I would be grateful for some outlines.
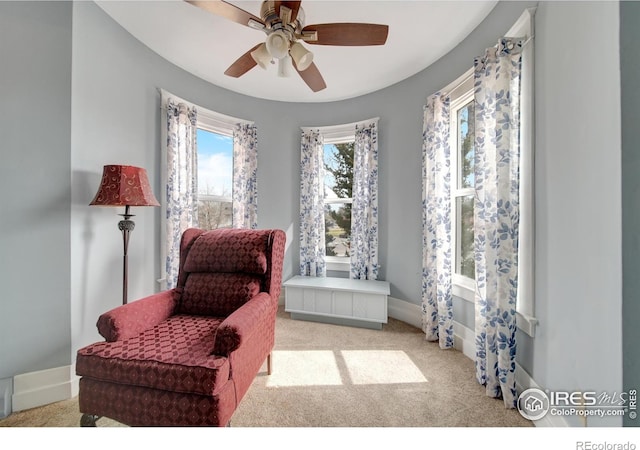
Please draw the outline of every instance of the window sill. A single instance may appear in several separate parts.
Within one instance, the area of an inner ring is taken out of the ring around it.
[[[331,256],[326,256],[325,259],[326,269],[331,271],[335,271],[350,272],[350,259],[348,258],[339,257]]]
[[[531,337],[535,337],[535,329],[539,322],[535,317],[520,312],[516,312],[516,318],[517,328],[526,334]],[[475,288],[471,288],[468,282],[458,282],[454,281],[452,284],[452,295],[462,299],[470,303],[475,304]]]
[[[461,298],[471,303],[475,303],[475,285],[473,288],[466,283],[464,284],[453,281],[452,286],[452,294],[457,297]]]

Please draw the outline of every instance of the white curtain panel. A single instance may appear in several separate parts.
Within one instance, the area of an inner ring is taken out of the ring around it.
[[[300,276],[326,277],[325,250],[324,197],[324,162],[323,139],[319,130],[303,130],[301,140],[301,157],[300,170],[301,174],[300,189]]]
[[[233,216],[232,220],[234,228],[257,229],[257,167],[258,163],[257,152],[257,129],[254,123],[236,124],[233,136]]]
[[[197,145],[196,138],[197,112],[195,107],[191,107],[183,103],[176,103],[169,98],[166,103],[167,135],[166,149],[167,161],[166,206],[166,243],[165,282],[168,289],[176,286],[178,276],[180,243],[183,231],[188,228],[197,226],[198,207],[197,192]]]
[[[475,182],[476,190],[474,224],[475,241],[474,245],[477,289],[475,298],[476,310],[475,324],[476,346],[475,366],[477,381],[486,387],[486,395],[497,398],[502,397],[507,408],[516,407],[517,397],[515,379],[516,359],[516,303],[518,287],[519,188],[520,148],[520,77],[522,40],[502,38],[496,47],[488,48],[484,56],[476,58],[474,82],[475,98]]]
[[[356,124],[354,152],[354,165],[352,193],[350,264],[350,277],[354,279],[377,280],[379,267],[378,262],[378,129],[377,120],[369,123]]]
[[[422,180],[423,180],[423,244],[422,307],[422,328],[426,335],[428,341],[438,341],[441,349],[452,348],[454,343],[453,327],[451,213],[449,121],[449,97],[440,93],[436,93],[428,98],[424,111]]]

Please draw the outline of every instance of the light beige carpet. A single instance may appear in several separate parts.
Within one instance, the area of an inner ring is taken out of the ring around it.
[[[231,427],[532,427],[532,422],[525,420],[515,409],[505,409],[502,401],[486,397],[483,387],[475,381],[473,362],[457,350],[440,350],[437,344],[426,342],[422,331],[392,318],[380,331],[367,329],[293,320],[281,309],[278,314],[272,376],[266,376],[266,365],[256,379],[231,420]],[[77,427],[81,416],[75,398],[27,411],[17,412],[0,421],[0,427]],[[113,427],[121,425],[104,417],[98,421],[98,427]]]

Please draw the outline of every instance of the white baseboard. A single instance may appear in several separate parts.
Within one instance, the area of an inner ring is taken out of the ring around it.
[[[518,392],[522,392],[527,389],[534,388],[544,391],[526,371],[521,366],[517,365],[516,368],[516,383]],[[541,420],[534,421],[535,427],[570,427],[569,423],[561,416],[555,416],[547,413]]]
[[[399,299],[388,297],[388,316],[422,329],[421,316],[421,306]],[[475,354],[475,350],[474,339],[475,341],[474,331],[466,327],[459,323],[454,321],[454,348],[460,351],[470,359],[474,359]]]
[[[476,350],[475,343],[475,332],[459,323],[454,321],[453,325],[454,333],[454,348],[460,351],[471,360],[475,360],[475,354]]]
[[[421,306],[402,300],[390,297],[388,299],[388,316],[422,329],[421,320]],[[462,352],[464,355],[473,360],[475,356],[475,332],[459,323],[454,321],[454,348]],[[543,390],[523,368],[518,364],[516,364],[516,387],[519,393],[530,388],[537,388]],[[535,427],[568,427],[569,425],[563,417],[547,414],[544,418],[534,422]]]
[[[75,374],[75,366],[65,366],[61,367],[23,374],[15,376],[13,380],[12,411],[20,411],[72,398],[78,394],[78,385],[79,379]]]
[[[388,316],[414,326],[417,328],[422,329],[421,316],[421,309],[419,305],[413,304],[403,300],[397,299],[392,297],[388,297]]]

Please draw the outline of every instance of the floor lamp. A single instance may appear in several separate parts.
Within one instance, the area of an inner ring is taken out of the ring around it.
[[[123,262],[123,304],[127,304],[128,268],[128,246],[130,234],[134,228],[135,224],[131,219],[134,215],[130,213],[130,206],[160,206],[151,189],[145,169],[133,166],[119,165],[104,165],[102,179],[98,191],[90,205],[99,206],[125,206],[125,214],[120,214],[124,219],[118,223],[118,227],[122,232],[124,249]]]

